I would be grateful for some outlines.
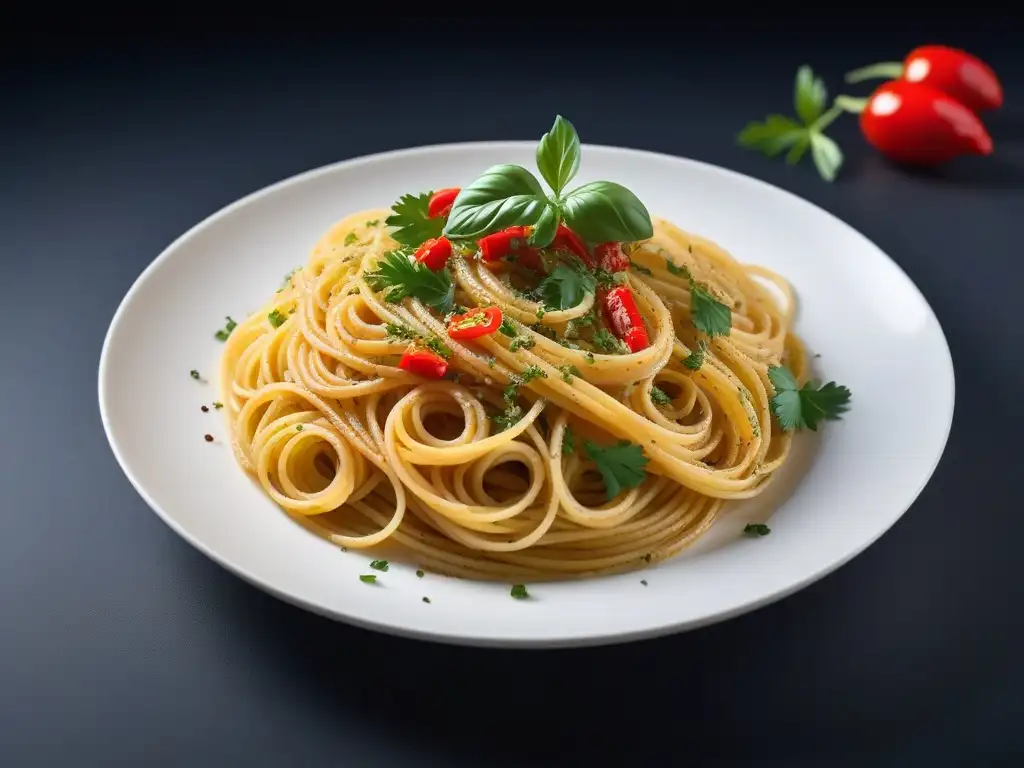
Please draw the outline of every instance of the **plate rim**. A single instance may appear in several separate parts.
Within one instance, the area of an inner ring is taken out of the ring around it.
[[[176,237],[139,273],[117,306],[103,338],[97,374],[97,393],[101,421],[108,444],[123,474],[148,507],[176,534],[215,563],[246,582],[287,603],[335,621],[394,636],[460,646],[526,649],[542,649],[612,645],[673,635],[728,620],[773,604],[828,576],[865,551],[893,527],[914,504],[933,477],[947,448],[956,407],[956,376],[953,358],[941,321],[925,295],[897,261],[861,231],[816,203],[764,180],[708,162],[664,152],[605,144],[582,144],[580,149],[645,156],[653,160],[679,162],[757,189],[780,194],[827,217],[875,249],[899,273],[924,304],[935,323],[949,375],[950,408],[933,462],[908,502],[892,519],[841,557],[772,593],[709,613],[697,619],[671,621],[641,629],[604,631],[580,636],[562,632],[540,637],[496,637],[459,632],[423,630],[406,624],[379,621],[332,610],[291,593],[241,567],[192,534],[158,504],[132,472],[113,432],[105,390],[110,373],[109,353],[114,335],[135,295],[154,272],[184,243],[195,235],[256,200],[323,175],[376,162],[415,155],[486,149],[522,150],[535,147],[535,142],[524,140],[491,140],[487,141],[434,143],[387,150],[333,162],[278,179],[217,209]]]

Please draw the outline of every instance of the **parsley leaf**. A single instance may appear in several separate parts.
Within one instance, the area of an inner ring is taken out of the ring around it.
[[[509,319],[506,318],[501,321],[498,331],[509,338],[515,338],[517,335],[516,329]]]
[[[759,536],[765,536],[770,534],[771,530],[769,526],[765,524],[757,523],[755,524],[749,524],[745,525],[743,532],[748,535]]]
[[[377,580],[377,575],[360,575],[359,578],[361,582],[371,584],[375,584]]]
[[[595,293],[596,281],[594,277],[582,264],[570,266],[560,262],[549,275],[538,285],[538,291],[543,298],[545,306],[555,309],[564,310],[579,305],[587,294]]]
[[[786,160],[791,164],[798,162],[810,147],[813,161],[821,176],[828,181],[834,180],[843,162],[843,155],[837,144],[824,134],[824,129],[845,111],[857,113],[863,110],[864,104],[861,100],[842,95],[836,97],[831,107],[826,111],[827,90],[821,78],[815,76],[811,68],[805,65],[798,69],[794,85],[794,109],[799,119],[776,114],[770,115],[762,122],[752,121],[739,133],[737,140],[740,146],[759,151],[770,158],[788,150]]]
[[[629,351],[625,344],[613,335],[607,329],[603,328],[593,334],[592,340],[592,344],[601,351],[608,354],[625,354]]]
[[[653,386],[650,394],[652,402],[658,405],[669,405],[673,399],[657,386]]]
[[[523,411],[521,407],[517,405],[510,405],[505,411],[491,417],[499,432],[507,430],[519,422],[523,415]]]
[[[576,366],[571,364],[562,364],[559,368],[563,382],[571,383],[573,377],[582,377],[582,374]]]
[[[693,278],[689,270],[685,265],[681,266],[677,266],[671,259],[666,259],[666,267],[670,274],[684,278],[692,283]]]
[[[275,309],[268,314],[267,319],[274,328],[280,327],[288,318],[277,309]]]
[[[349,232],[344,239],[343,244],[347,246],[351,245],[357,242],[358,236],[353,232]]]
[[[575,442],[573,434],[570,427],[567,424],[563,432],[562,448],[561,449],[563,455],[569,455],[573,453],[575,449]]]
[[[611,500],[624,488],[633,488],[639,486],[646,477],[645,467],[649,460],[644,456],[642,447],[624,440],[610,446],[602,447],[588,440],[584,442],[584,447],[589,458],[594,461],[605,485],[607,499]]]
[[[450,358],[453,353],[450,347],[443,343],[439,337],[432,335],[425,340],[424,345],[433,352],[446,360]]]
[[[547,375],[539,366],[531,364],[525,368],[520,377],[521,383],[524,384],[528,383],[538,378],[547,378]]]
[[[820,420],[838,420],[848,409],[851,396],[849,389],[832,381],[820,387],[816,381],[809,381],[800,389],[793,374],[784,366],[769,366],[768,376],[775,389],[775,394],[770,401],[771,409],[783,431],[790,431],[805,427],[815,432]]]
[[[376,270],[364,273],[367,281],[374,290],[383,290],[385,299],[390,302],[397,302],[409,296],[419,299],[429,306],[443,313],[448,312],[452,308],[454,297],[454,285],[448,271],[444,269],[436,272],[431,270],[423,264],[410,258],[405,250],[395,250],[387,253],[378,261]]]
[[[516,337],[511,343],[508,350],[515,353],[521,349],[529,349],[535,346],[535,342],[531,337]]]
[[[446,220],[442,217],[429,218],[428,213],[429,201],[433,192],[427,192],[417,196],[405,194],[392,207],[392,213],[385,221],[386,226],[398,228],[390,234],[394,240],[406,246],[417,247],[428,239],[440,237]]]
[[[699,340],[696,348],[682,361],[684,366],[690,370],[697,371],[702,367],[705,355],[708,350],[708,345],[706,341],[702,339]]]
[[[389,564],[387,560],[373,560],[370,564],[370,568],[383,572],[387,572],[389,568]]]
[[[699,330],[711,337],[718,335],[729,335],[731,326],[731,309],[717,300],[705,287],[696,284],[691,287],[691,313],[694,325]]]
[[[385,327],[388,340],[415,340],[419,335],[412,329],[405,325],[392,323],[386,323]]]
[[[229,316],[226,317],[226,324],[224,328],[219,330],[215,333],[215,338],[220,341],[226,341],[232,331],[237,327],[237,323]]]
[[[513,598],[518,599],[527,599],[529,596],[526,586],[522,584],[516,584],[511,587],[510,593]]]

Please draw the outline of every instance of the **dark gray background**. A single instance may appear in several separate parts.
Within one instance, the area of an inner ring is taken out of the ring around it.
[[[1012,765],[1024,758],[1019,738],[1024,686],[1020,623],[1024,592],[1020,561],[1019,437],[1022,429],[1021,222],[1024,211],[1024,82],[1018,20],[978,10],[893,14],[786,7],[777,18],[652,18],[575,22],[523,13],[519,21],[461,22],[443,34],[439,18],[377,18],[375,34],[332,23],[312,11],[281,17],[115,13],[9,19],[0,75],[0,254],[4,270],[0,444],[0,765],[567,765],[613,757],[616,763],[842,765]],[[432,142],[537,138],[557,111],[573,119],[587,142],[633,146],[698,158],[762,178],[814,201],[866,233],[900,264],[928,297],[947,333],[957,372],[957,406],[950,442],[936,475],[908,514],[869,551],[825,580],[769,608],[689,634],[622,647],[556,652],[501,652],[442,647],[372,634],[306,614],[249,587],[190,548],[150,512],[119,471],[102,433],[94,391],[100,344],[116,306],[140,271],[181,232],[239,196],[303,170],[360,154]],[[847,118],[831,132],[849,156],[842,178],[829,186],[806,163],[794,168],[735,148],[732,136],[749,119],[788,110],[795,66],[807,60],[837,87],[842,71],[933,41],[962,45],[987,57],[1004,77],[1008,106],[989,120],[996,156],[958,161],[937,174],[894,170],[871,153]]]

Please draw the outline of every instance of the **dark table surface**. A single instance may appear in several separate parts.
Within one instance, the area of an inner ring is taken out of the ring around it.
[[[293,22],[234,37],[139,22],[151,36],[126,38],[94,25],[85,41],[68,22],[55,38],[39,27],[3,54],[0,76],[0,226],[5,284],[0,421],[0,765],[571,765],[610,759],[617,764],[910,765],[1020,765],[1024,685],[1020,501],[1018,437],[1024,429],[1022,333],[1016,322],[1024,274],[1020,237],[1024,208],[1024,75],[1014,17],[969,23],[950,11],[950,17],[887,26],[818,19],[796,25],[662,19],[594,24],[552,47],[534,25],[492,25],[486,35],[458,27],[444,56],[433,53],[430,21],[392,19],[386,36]],[[554,652],[484,651],[424,644],[370,633],[304,613],[245,584],[193,550],[151,513],[120,472],[103,435],[96,400],[96,370],[103,335],[121,297],[144,267],[181,232],[229,202],[269,183],[321,164],[396,147],[463,140],[536,138],[558,111],[574,120],[587,142],[632,146],[697,158],[756,176],[810,199],[865,232],[904,268],[930,301],[945,329],[957,371],[957,407],[946,455],[920,499],[890,532],[852,563],[793,597],[731,621],[682,635],[620,647]],[[811,62],[836,86],[844,70],[935,40],[966,46],[989,58],[1004,77],[1008,106],[988,121],[997,147],[993,158],[960,160],[938,174],[907,173],[871,155],[848,118],[832,132],[849,156],[844,174],[829,186],[807,164],[793,167],[738,150],[732,136],[749,119],[788,109],[795,66]]]

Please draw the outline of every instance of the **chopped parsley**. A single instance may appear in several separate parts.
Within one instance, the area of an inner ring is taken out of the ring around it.
[[[442,342],[441,339],[434,335],[432,335],[424,341],[424,345],[436,354],[445,359],[449,359],[452,354],[452,349]]]
[[[349,246],[357,242],[358,236],[354,232],[350,232],[345,236],[343,243],[345,246]]]
[[[368,575],[360,575],[359,578],[361,582],[369,584],[375,584],[377,581],[377,576],[372,574]]]
[[[304,428],[305,427],[301,424],[300,424],[296,426],[296,431],[302,431]]]
[[[371,561],[370,566],[372,569],[377,570],[383,572],[387,572],[389,568],[389,564],[387,560],[381,560],[380,559]]]
[[[425,596],[423,597],[422,598],[422,602],[427,603],[425,604],[430,604],[431,602],[430,598],[426,596]]]
[[[392,214],[384,221],[387,226],[396,228],[391,234],[392,238],[403,245],[411,247],[418,247],[428,239],[440,237],[445,224],[444,217],[430,218],[428,212],[432,192],[427,192],[417,196],[405,194],[392,207]]]
[[[393,323],[386,323],[385,327],[388,340],[395,340],[399,341],[406,340],[414,340],[418,338],[418,334],[412,329],[405,325]]]
[[[575,439],[570,427],[567,424],[563,432],[562,446],[561,450],[563,455],[569,455],[573,453],[575,449]]]
[[[454,296],[454,285],[447,268],[434,272],[421,263],[412,259],[406,250],[397,250],[386,253],[377,263],[377,269],[365,273],[366,280],[375,291],[384,291],[384,299],[395,304],[407,297],[416,298],[442,313],[448,312],[452,307]]]
[[[670,259],[666,258],[666,267],[670,274],[680,277],[692,282],[692,276],[689,270],[686,266],[678,266]]]
[[[418,569],[416,572],[416,576],[419,578],[423,578],[425,574],[423,570]]]
[[[545,307],[542,305],[538,307],[536,314],[537,319],[540,320],[545,316],[546,311]]]
[[[595,363],[595,357],[592,351],[586,351],[585,356],[586,362],[591,365]]]
[[[278,309],[275,309],[267,315],[267,319],[273,328],[278,328],[287,320],[287,316],[282,314]]]
[[[525,599],[529,597],[529,594],[525,585],[521,584],[512,585],[510,592],[512,598],[519,599]]]
[[[748,535],[761,537],[770,534],[771,530],[768,525],[759,523],[753,524],[754,523],[745,525],[743,532]]]
[[[277,291],[278,293],[284,290],[284,289],[293,285],[293,277],[302,267],[296,267],[288,272],[284,277],[281,285]]]
[[[193,369],[191,370],[190,371],[190,375],[192,379],[198,380],[200,379],[200,375],[198,371],[199,370]]]
[[[226,323],[223,329],[216,331],[215,338],[220,341],[226,341],[232,331],[237,327],[237,323],[229,316],[226,316]]]
[[[517,332],[513,324],[509,319],[505,318],[502,321],[498,329],[500,333],[510,338],[514,338],[517,336]]]
[[[640,582],[644,587],[648,586],[648,582],[644,579],[643,578]]]
[[[566,325],[565,334],[567,338],[578,338],[580,327],[591,325],[593,324],[595,317],[593,309],[580,317],[569,320]]]
[[[375,227],[379,224],[379,220],[374,219],[376,220],[369,220],[365,222],[365,226],[368,227]]]
[[[601,351],[608,354],[624,354],[628,353],[628,348],[617,338],[606,329],[604,327],[592,335],[592,344]]]
[[[830,382],[820,387],[817,381],[808,381],[801,389],[792,373],[785,366],[769,366],[768,377],[775,389],[775,394],[770,401],[771,409],[784,432],[806,427],[816,432],[819,420],[837,420],[848,410],[851,397],[849,389],[834,382]]]
[[[562,380],[567,383],[571,383],[573,377],[582,377],[580,370],[575,365],[569,364],[564,364],[559,367]]]
[[[214,408],[218,410],[223,408],[224,404],[218,401],[217,401],[212,404]]]
[[[527,337],[517,337],[510,344],[509,349],[511,352],[515,352],[521,349],[530,349],[535,345],[535,341],[531,338]]]
[[[487,359],[487,363],[489,368],[493,369],[495,367],[496,363],[496,358],[493,356],[489,356]]]
[[[588,440],[583,442],[586,454],[595,464],[604,481],[607,499],[611,500],[624,488],[634,488],[640,485],[646,477],[645,467],[648,462],[641,446],[623,440],[613,445],[602,447]]]
[[[684,366],[689,369],[695,371],[699,370],[703,364],[705,356],[708,351],[708,345],[706,341],[702,339],[699,340],[696,348],[682,361]]]
[[[520,375],[521,383],[524,384],[528,383],[538,378],[547,378],[547,375],[539,366],[530,364]]]
[[[657,386],[652,386],[650,395],[652,402],[658,405],[669,405],[673,399]]]
[[[512,427],[520,421],[523,415],[522,407],[515,405],[511,405],[506,410],[491,417],[491,419],[497,428],[499,432],[504,431]]]
[[[609,289],[621,284],[625,281],[625,273],[613,273],[601,268],[597,268],[594,272],[595,279],[598,286],[603,289]]]
[[[653,274],[651,270],[641,265],[631,262],[630,263],[630,267],[639,273],[646,276],[652,276]]]

